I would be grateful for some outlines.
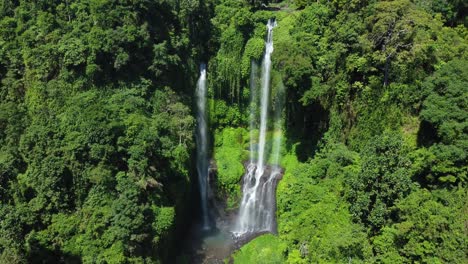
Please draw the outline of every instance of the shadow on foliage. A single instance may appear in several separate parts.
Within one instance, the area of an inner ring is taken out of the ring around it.
[[[61,263],[73,264],[77,264],[82,263],[81,257],[60,251],[59,249],[53,250],[46,248],[40,244],[36,241],[32,241],[30,246],[31,250],[30,254],[28,258],[28,263],[37,264]]]
[[[287,130],[286,134],[287,142],[286,142],[288,146],[292,146],[295,142],[301,142],[296,147],[295,151],[299,161],[304,162],[313,156],[317,148],[317,145],[328,128],[329,116],[329,111],[324,108],[317,101],[309,105],[298,107],[298,109],[294,109],[294,107],[288,107],[287,112]]]
[[[439,141],[436,128],[435,129],[434,125],[424,120],[422,120],[419,126],[419,129],[417,135],[417,143],[419,147],[428,147],[433,144]]]

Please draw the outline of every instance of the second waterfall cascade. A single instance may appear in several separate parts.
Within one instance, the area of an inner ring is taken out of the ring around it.
[[[203,229],[208,230],[210,227],[208,212],[208,197],[209,187],[208,178],[209,170],[208,147],[208,131],[207,124],[206,101],[207,94],[206,73],[206,68],[205,64],[200,64],[200,76],[198,80],[196,90],[197,112],[197,132],[196,136],[197,150],[197,170],[198,174],[199,190],[201,198],[202,221]]]
[[[265,44],[265,50],[261,68],[260,93],[256,93],[257,85],[255,81],[256,69],[256,65],[252,62],[251,93],[251,102],[250,127],[251,131],[250,146],[250,158],[249,162],[246,166],[246,173],[243,177],[242,192],[242,198],[238,218],[233,233],[237,236],[261,232],[275,232],[275,214],[276,206],[275,201],[276,185],[281,173],[278,162],[280,147],[279,148],[281,134],[280,131],[273,131],[273,140],[274,144],[271,155],[273,157],[273,165],[267,165],[267,136],[269,104],[271,89],[271,56],[273,52],[273,30],[276,25],[276,20],[270,19],[267,24],[267,38]],[[258,139],[257,143],[253,132],[256,127],[258,115],[256,110],[258,95],[260,98],[260,116]],[[281,116],[280,114],[275,114],[275,119]],[[276,129],[278,120],[274,120]],[[278,108],[274,111],[280,111]]]

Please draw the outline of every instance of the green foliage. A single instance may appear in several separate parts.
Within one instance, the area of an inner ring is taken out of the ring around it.
[[[342,145],[336,145],[319,153],[310,163],[300,164],[288,160],[285,164],[285,174],[278,187],[277,193],[278,227],[280,237],[286,241],[289,249],[288,261],[292,263],[331,262],[335,263],[346,262],[350,258],[358,262],[366,260],[371,254],[365,233],[360,226],[352,222],[352,218],[348,210],[348,204],[341,197],[344,187],[343,183],[344,179],[355,173],[359,164],[359,158],[356,153],[351,152]]]
[[[238,66],[242,60],[244,48],[249,33],[252,27],[252,14],[246,2],[242,1],[237,1],[230,0],[223,1],[215,9],[215,16],[213,19],[213,23],[216,35],[215,39],[219,44],[219,49],[216,53],[215,58],[210,61],[209,67],[213,73],[212,82],[214,94],[223,99],[228,99],[232,102],[239,102],[242,94],[242,68]]]
[[[404,217],[418,217],[418,208],[402,212],[400,206],[413,197],[423,197],[419,185],[430,188],[429,194],[434,195],[444,188],[465,187],[466,172],[465,105],[465,83],[467,31],[459,15],[463,10],[457,1],[295,1],[293,6],[289,0],[269,7],[282,9],[273,12],[256,10],[247,11],[245,5],[223,0],[215,16],[216,26],[221,34],[226,31],[225,38],[220,38],[220,46],[233,47],[241,72],[222,70],[222,78],[236,81],[240,87],[248,87],[250,60],[260,53],[266,19],[275,16],[279,25],[273,30],[275,50],[272,55],[274,82],[280,77],[286,89],[285,128],[284,140],[287,153],[282,159],[285,174],[277,189],[277,210],[279,239],[287,245],[288,250],[283,261],[291,263],[321,262],[326,263],[363,262],[403,263],[408,262],[463,262],[458,248],[450,257],[446,250],[437,251],[437,247],[465,247],[457,242],[433,242],[433,235],[419,236],[425,232],[437,232],[437,225],[428,224],[417,231],[413,236],[421,238],[410,243],[397,227]],[[225,98],[226,106],[220,104],[220,113],[228,113],[230,108],[243,109],[248,97],[242,90],[227,92],[229,85],[223,85],[212,92],[215,98]],[[247,126],[245,119],[234,119],[239,124],[213,123],[214,127]],[[249,20],[242,15],[238,22],[229,19],[242,11],[251,15]],[[460,207],[454,203],[444,203],[458,213]],[[435,212],[427,218],[447,217]],[[443,229],[455,237],[455,228]],[[218,53],[215,62],[229,55]],[[238,93],[237,100],[226,95]],[[456,191],[447,189],[447,195],[451,195]],[[311,137],[318,140],[307,144]]]
[[[249,136],[246,130],[242,128],[227,128],[216,132],[215,137],[214,156],[217,168],[217,183],[220,190],[219,194],[225,196],[228,200],[228,208],[236,207],[240,196],[240,181],[244,172],[244,166],[243,162],[248,159],[247,155],[246,146]]]
[[[248,40],[245,46],[245,50],[242,59],[242,75],[245,77],[250,75],[250,71],[251,61],[259,62],[260,61],[264,51],[264,41],[263,39],[254,37]]]
[[[231,126],[235,127],[245,123],[246,115],[242,113],[237,105],[233,105],[229,106],[224,100],[213,100],[209,100],[210,110],[210,117],[211,125],[215,127],[220,128]]]
[[[466,111],[468,90],[468,81],[467,77],[468,71],[466,60],[455,60],[447,63],[443,66],[431,76],[427,78],[423,85],[429,95],[423,104],[423,109],[420,116],[423,122],[429,125],[428,131],[421,131],[420,136],[422,145],[435,144],[430,146],[430,150],[434,157],[427,161],[431,171],[425,178],[430,182],[437,181],[455,183],[466,183],[468,167],[467,161],[468,145],[468,112]],[[435,130],[435,135],[431,135],[430,129]]]
[[[210,13],[209,6],[190,1],[177,8],[172,1],[137,1],[129,2],[107,1],[23,2],[7,1],[0,5],[0,213],[1,223],[0,262],[11,263],[39,262],[48,263],[134,263],[164,261],[173,251],[172,240],[168,239],[183,222],[178,214],[188,206],[190,156],[194,145],[193,138],[194,119],[191,115],[189,98],[192,94],[191,69],[193,64],[188,58],[205,52],[195,50],[210,29],[197,30],[198,41],[188,42],[196,36],[191,33],[208,19],[196,15],[205,10]]]
[[[350,210],[354,218],[371,228],[372,232],[378,230],[389,220],[391,210],[395,203],[409,194],[413,185],[409,171],[411,164],[404,146],[400,134],[386,133],[370,142],[363,152],[362,165],[360,171],[346,180],[350,188],[348,198],[351,204]]]
[[[264,50],[265,22],[275,17],[272,83],[272,106],[276,101],[277,89],[283,83],[286,93],[282,162],[286,172],[277,189],[278,236],[267,235],[259,237],[234,254],[233,261],[241,263],[373,263],[467,263],[466,215],[467,143],[468,32],[465,1],[421,0],[373,1],[343,0],[319,1],[297,0],[280,1],[196,0],[170,1],[78,1],[2,1],[0,8],[0,263],[157,263],[171,260],[178,238],[188,224],[186,214],[193,205],[190,198],[194,119],[190,109],[198,61],[204,60],[209,65],[210,123],[214,140],[213,153],[218,169],[217,198],[226,199],[229,210],[237,207],[249,136],[247,130],[250,69],[252,60],[260,65]]]
[[[238,251],[233,254],[234,263],[243,263],[276,264],[285,263],[285,258],[286,246],[284,242],[283,242],[275,236],[270,234],[266,234],[256,238],[244,246]]]
[[[174,224],[175,212],[173,207],[156,207],[153,209],[156,216],[153,224],[153,228],[158,236],[157,236],[152,240],[156,240],[158,239],[162,236],[164,235],[168,235],[169,230],[170,231]]]
[[[451,192],[446,190],[434,191],[432,193],[425,189],[419,189],[397,204],[396,212],[398,216],[398,221],[390,226],[382,229],[382,233],[374,238],[373,242],[377,255],[377,261],[385,263],[395,263],[391,261],[406,262],[461,263],[466,262],[467,258],[465,253],[468,248],[466,231],[464,226],[466,222],[467,195],[466,190],[460,189]]]

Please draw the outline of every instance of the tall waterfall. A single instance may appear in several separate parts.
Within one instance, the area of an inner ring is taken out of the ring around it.
[[[262,64],[261,99],[261,107],[259,140],[258,153],[257,170],[259,175],[263,174],[264,167],[265,163],[265,151],[266,135],[268,116],[268,106],[270,87],[271,58],[271,55],[273,51],[273,29],[276,25],[276,21],[269,19],[267,26],[268,31],[266,44],[265,47],[265,52]]]
[[[208,212],[208,187],[209,189],[208,180],[209,163],[208,154],[208,145],[206,104],[207,91],[206,86],[206,64],[200,64],[200,76],[198,80],[196,90],[197,112],[197,131],[196,135],[197,153],[197,167],[199,186],[199,190],[201,198],[202,219],[203,229],[209,229],[210,227]]]
[[[255,156],[255,140],[254,140],[257,121],[256,120],[256,115],[258,104],[257,105],[258,96],[256,87],[257,85],[257,69],[258,67],[256,62],[252,60],[251,63],[250,89],[251,93],[250,94],[250,116],[249,114],[250,143],[249,150],[250,154],[250,158],[249,162],[251,163],[254,162]]]
[[[275,191],[277,178],[279,177],[280,171],[266,166],[266,144],[270,89],[271,55],[273,51],[273,29],[276,25],[275,21],[270,19],[267,24],[267,37],[265,45],[265,51],[262,65],[262,69],[260,101],[260,123],[258,143],[256,154],[257,154],[256,161],[252,154],[254,149],[251,141],[251,158],[250,162],[247,166],[247,171],[243,178],[243,183],[242,190],[243,194],[237,224],[233,234],[240,236],[244,234],[265,231],[274,231],[275,225]],[[251,101],[256,99],[256,83],[251,81]],[[255,123],[256,112],[252,112],[250,116],[251,132]],[[255,75],[256,68],[252,66],[252,75]],[[250,104],[255,105],[255,101]]]

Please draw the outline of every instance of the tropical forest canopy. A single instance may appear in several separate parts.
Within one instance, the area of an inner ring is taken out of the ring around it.
[[[240,197],[240,180],[244,171],[243,162],[248,159],[250,76],[251,68],[262,61],[267,19],[275,17],[271,102],[275,101],[284,88],[282,163],[285,173],[277,189],[278,235],[259,236],[235,253],[231,259],[237,263],[466,263],[468,259],[468,38],[467,2],[455,0],[399,0],[391,1],[361,0],[287,0],[283,1],[251,0],[84,0],[46,1],[4,0],[0,7],[0,263],[191,263],[186,257],[179,254],[184,235],[197,213],[196,172],[194,168],[194,91],[200,63],[205,61],[208,70],[210,130],[213,143],[211,153],[217,164],[217,198],[226,201],[227,210],[237,210]]]

